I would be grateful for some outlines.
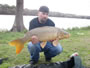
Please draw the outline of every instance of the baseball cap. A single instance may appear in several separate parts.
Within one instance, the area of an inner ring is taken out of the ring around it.
[[[46,6],[41,6],[39,9],[40,12],[44,12],[49,13],[49,8]]]

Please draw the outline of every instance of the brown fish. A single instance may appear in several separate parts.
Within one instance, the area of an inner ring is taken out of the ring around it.
[[[43,27],[39,27],[31,30],[27,32],[23,38],[17,39],[10,42],[9,43],[10,45],[15,46],[16,46],[16,54],[19,54],[24,47],[24,45],[26,42],[30,42],[31,40],[32,35],[33,36],[37,36],[40,42],[41,41],[43,42],[40,44],[42,48],[44,48],[46,44],[47,41],[54,40],[53,42],[52,42],[55,47],[58,43],[58,39],[59,40],[66,38],[69,38],[70,34],[67,32],[59,28],[54,27],[50,26],[45,26]]]

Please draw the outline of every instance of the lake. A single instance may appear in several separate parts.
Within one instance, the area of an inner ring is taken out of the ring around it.
[[[90,26],[90,20],[88,19],[82,19],[68,18],[54,17],[48,17],[51,19],[55,22],[56,26],[57,27],[61,28],[66,29],[70,28],[71,29],[75,27],[79,27],[78,28]],[[15,16],[13,15],[0,15],[0,30],[5,30],[3,29],[8,30],[10,30],[12,28],[15,18]],[[23,17],[24,21],[24,24],[27,29],[29,28],[29,23],[31,20],[32,19],[36,16],[25,16]]]

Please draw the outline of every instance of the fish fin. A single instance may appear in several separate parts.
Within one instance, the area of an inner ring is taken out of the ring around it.
[[[47,42],[46,41],[41,43],[40,44],[43,49],[44,48]]]
[[[16,46],[16,54],[19,54],[24,47],[24,41],[23,43],[22,39],[17,39],[15,40],[14,40],[10,42],[9,41],[9,45],[14,46]]]
[[[21,45],[21,44],[17,45],[16,46],[16,54],[19,54],[24,47],[24,44]]]
[[[57,46],[59,42],[59,39],[57,39],[52,42],[54,46]]]

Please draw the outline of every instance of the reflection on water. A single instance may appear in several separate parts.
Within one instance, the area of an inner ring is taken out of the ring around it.
[[[81,28],[79,27],[83,27],[90,26],[90,20],[86,19],[81,19],[67,18],[62,18],[50,17],[50,19],[51,19],[55,22],[56,26],[57,27],[65,29],[70,28],[77,27]],[[13,15],[0,15],[0,29],[5,29],[10,30],[12,27],[14,22],[15,16]],[[24,24],[27,29],[28,29],[29,25],[29,21],[35,17],[36,16],[25,16],[23,17],[24,21]]]

